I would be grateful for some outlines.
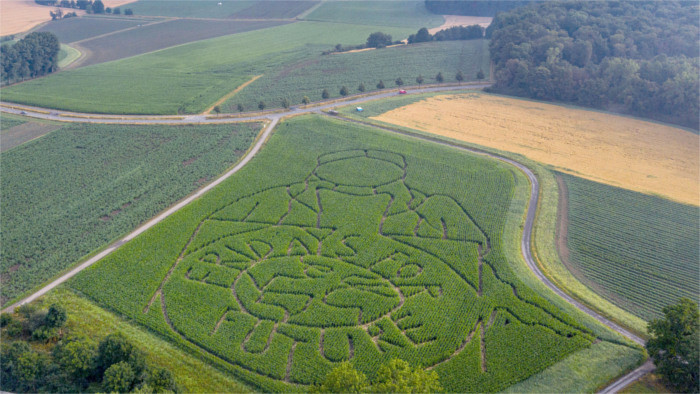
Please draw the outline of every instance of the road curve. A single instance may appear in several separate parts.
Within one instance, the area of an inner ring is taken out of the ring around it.
[[[111,253],[122,245],[154,226],[221,183],[242,168],[260,149],[282,117],[310,113],[345,105],[352,105],[397,95],[396,90],[375,95],[348,99],[306,108],[297,108],[284,112],[252,115],[247,117],[229,118],[212,118],[202,115],[183,116],[103,115],[87,114],[0,103],[0,112],[12,113],[35,118],[68,122],[131,124],[213,124],[260,120],[269,120],[269,123],[256,143],[235,167],[204,187],[138,228],[123,238],[115,242],[102,251],[31,295],[5,308],[2,312],[12,312],[15,308],[35,300]],[[527,264],[539,280],[558,295],[578,309],[622,335],[643,346],[644,340],[575,300],[552,283],[542,272],[532,257],[531,248],[531,237],[539,196],[539,183],[533,172],[526,166],[518,162],[501,156],[424,136],[360,121],[342,118],[344,120],[420,139],[485,156],[513,165],[528,177],[531,189],[521,244],[521,250]],[[601,390],[602,393],[615,393],[642,376],[654,370],[654,366],[650,358],[643,365]],[[491,84],[448,86],[411,89],[411,93],[420,93],[482,88]]]
[[[528,266],[535,276],[549,288],[576,308],[587,314],[608,327],[638,344],[644,346],[645,340],[597,313],[574,299],[553,284],[542,272],[532,257],[531,244],[531,238],[539,197],[539,181],[533,172],[526,166],[516,161],[487,152],[435,139],[430,137],[381,126],[357,120],[342,118],[344,120],[424,140],[481,155],[489,157],[514,166],[524,173],[528,177],[531,187],[525,223],[521,240],[521,251]],[[644,364],[633,371],[625,375],[600,391],[607,394],[615,393],[655,369],[652,359],[648,359]]]

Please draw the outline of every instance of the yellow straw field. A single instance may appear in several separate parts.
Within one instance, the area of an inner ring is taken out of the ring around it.
[[[657,195],[686,204],[698,205],[700,189],[699,136],[686,130],[626,117],[524,100],[475,93],[434,97],[384,113],[374,119],[480,145],[521,154],[536,161],[551,165],[562,171],[599,182],[645,193]]]

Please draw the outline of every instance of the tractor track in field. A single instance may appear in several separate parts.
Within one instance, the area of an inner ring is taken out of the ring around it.
[[[326,103],[321,102],[305,108],[294,108],[285,112],[263,113],[240,117],[211,117],[199,115],[181,116],[113,115],[85,114],[4,103],[0,103],[0,112],[16,114],[40,119],[84,123],[147,124],[201,124],[232,123],[244,121],[270,121],[245,156],[230,170],[209,184],[174,205],[121,239],[111,244],[97,254],[29,296],[5,308],[2,312],[13,312],[17,307],[35,300],[90,266],[113,252],[121,246],[157,224],[224,181],[239,170],[252,159],[266,141],[279,121],[284,117],[294,116],[309,113],[319,113],[323,110],[341,106],[358,104],[373,100],[394,96],[398,93],[394,90],[368,96],[354,97]],[[459,149],[463,151],[488,157],[511,165],[517,168],[528,177],[531,188],[521,243],[521,251],[528,267],[540,281],[556,294],[583,312],[615,331],[640,345],[646,343],[643,339],[597,313],[571,297],[551,282],[542,272],[533,258],[531,250],[531,238],[539,197],[539,182],[533,172],[526,166],[513,160],[480,150],[445,141],[440,139],[357,120],[333,116],[338,119]],[[650,358],[641,366],[620,378],[602,390],[603,393],[614,393],[655,369]],[[411,89],[416,93],[436,92],[490,87],[489,83],[475,85],[445,86]]]

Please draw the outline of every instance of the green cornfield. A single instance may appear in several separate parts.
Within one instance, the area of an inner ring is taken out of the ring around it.
[[[337,363],[348,360],[372,380],[379,366],[396,357],[437,372],[446,391],[499,391],[540,371],[572,353],[590,346],[595,339],[589,330],[532,291],[515,277],[504,257],[501,236],[515,184],[513,170],[503,163],[440,146],[389,135],[375,130],[317,116],[304,116],[281,123],[262,151],[249,164],[229,180],[74,278],[69,285],[98,303],[143,324],[187,348],[214,356],[240,377],[265,391],[301,390],[320,381]]]

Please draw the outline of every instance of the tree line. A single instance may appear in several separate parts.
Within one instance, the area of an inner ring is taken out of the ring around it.
[[[149,365],[143,351],[132,344],[126,337],[119,333],[109,334],[98,343],[87,337],[73,333],[67,324],[68,318],[66,311],[61,305],[53,304],[46,310],[39,309],[32,305],[23,305],[13,314],[0,314],[0,326],[2,334],[2,348],[0,352],[0,389],[4,391],[19,392],[128,392],[150,393],[177,392],[178,388],[170,371],[166,369]]]
[[[642,116],[698,129],[699,125],[699,48],[697,44],[700,20],[700,8],[696,2],[665,1],[661,2],[633,2],[572,1],[539,3],[498,14],[485,33],[491,38],[490,52],[495,68],[495,85],[490,89],[496,92],[547,100],[559,101]]]
[[[7,84],[42,76],[55,71],[58,69],[58,54],[60,49],[60,45],[58,39],[53,33],[47,32],[33,32],[21,39],[13,45],[9,44],[5,44],[0,47],[0,69],[2,73],[0,80],[3,84]]]
[[[428,29],[424,27],[418,30],[416,34],[410,34],[407,40],[408,44],[433,41],[442,41],[465,40],[480,39],[484,37],[485,29],[479,25],[470,25],[468,26],[455,26],[438,31],[433,36],[429,33]]]

